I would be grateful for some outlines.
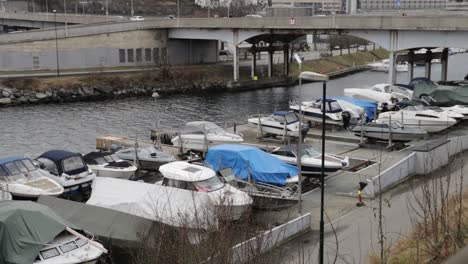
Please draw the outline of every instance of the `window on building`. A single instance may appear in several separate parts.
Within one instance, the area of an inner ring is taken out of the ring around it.
[[[125,49],[119,49],[119,61],[120,63],[124,63],[126,62],[125,55]]]
[[[128,61],[129,63],[133,63],[134,61],[134,50],[132,49],[127,49],[127,55]]]
[[[167,62],[167,49],[165,48],[161,48],[161,57],[162,63],[166,64]]]
[[[151,49],[149,48],[145,48],[145,60],[146,62],[150,62],[151,60]]]
[[[154,48],[153,51],[153,55],[154,63],[157,65],[161,64],[160,63],[159,57],[160,58],[159,52],[159,48]]]
[[[142,60],[142,49],[140,48],[138,49],[136,49],[136,62],[141,62]]]

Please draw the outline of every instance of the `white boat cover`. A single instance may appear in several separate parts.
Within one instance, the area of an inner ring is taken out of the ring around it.
[[[176,162],[171,162],[161,166],[159,170],[163,175],[165,177],[171,179],[186,181],[190,182],[201,181],[209,179],[213,177],[216,177],[216,173],[212,169],[202,166],[194,164],[189,163],[184,161],[174,161]]]
[[[102,177],[98,177],[93,183],[93,191],[91,196],[87,203],[88,204],[111,209],[131,214],[177,227],[185,227],[193,229],[206,229],[211,226],[217,224],[215,217],[213,205],[207,195],[200,195],[196,192],[188,192],[184,190],[161,185]]]

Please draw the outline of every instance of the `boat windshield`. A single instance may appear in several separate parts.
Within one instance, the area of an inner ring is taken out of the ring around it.
[[[96,159],[99,163],[99,164],[115,162],[119,160],[119,159],[116,155],[112,154],[113,155],[108,155],[101,158]]]
[[[222,128],[211,122],[199,122],[195,123],[188,123],[184,128],[182,133],[189,134],[203,134],[205,130],[206,133],[218,135],[222,135],[226,133]]]
[[[296,114],[294,113],[289,113],[285,115],[285,117],[287,124],[289,124],[293,123],[298,122],[298,118]]]
[[[7,179],[10,181],[20,181],[18,180],[27,181],[33,180],[36,178],[40,177],[41,175],[35,173],[37,168],[33,165],[31,161],[26,159],[27,160],[18,160],[7,163],[3,166],[9,171],[9,175],[5,170],[1,169],[0,170],[0,178],[1,180],[1,176],[8,176],[3,178],[5,179],[3,180]]]
[[[222,188],[224,185],[224,183],[217,177],[211,177],[211,178],[201,181],[199,181],[193,182],[194,188],[195,186],[196,191],[201,192],[210,192],[215,191]]]
[[[340,112],[342,111],[341,107],[337,101],[332,101],[326,104],[326,112],[335,113]]]
[[[301,150],[301,158],[309,158],[316,157],[320,155],[321,154],[314,149],[312,148],[306,148]]]
[[[74,156],[67,158],[62,161],[63,169],[64,172],[66,173],[73,172],[73,171],[85,168],[85,165],[83,161],[80,156]]]
[[[413,106],[409,106],[405,108],[404,109],[404,110],[411,111],[423,111],[427,110],[427,108],[421,105],[411,105]]]

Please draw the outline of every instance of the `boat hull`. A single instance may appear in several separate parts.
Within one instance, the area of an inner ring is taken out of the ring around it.
[[[173,145],[176,146],[180,146],[182,145],[183,149],[188,149],[198,151],[205,151],[208,149],[207,148],[204,137],[198,138],[187,137],[183,136],[182,139],[182,144],[180,142],[180,137],[178,136],[172,140]],[[216,145],[227,144],[239,144],[243,142],[243,140],[219,140],[208,138],[206,139],[208,147]]]
[[[284,127],[281,127],[275,126],[271,124],[262,123],[261,126],[261,130],[263,134],[272,134],[282,136],[289,136],[298,137],[299,135],[299,131],[297,130],[292,130],[288,128],[285,131]],[[249,119],[248,122],[249,124],[254,125],[258,127],[258,119]]]
[[[415,134],[405,133],[393,132],[392,130],[392,140],[395,141],[404,141],[402,142],[408,141],[412,141],[423,137],[427,135],[428,134]],[[388,131],[387,132],[383,132],[373,131],[372,132],[368,131],[363,131],[363,137],[379,140],[384,140],[388,141],[390,137],[390,135]],[[361,132],[355,132],[356,137],[357,136],[361,136]]]
[[[315,122],[322,123],[323,119],[322,114],[320,113],[313,112],[302,109],[301,111],[303,116],[303,119],[307,121],[311,121]],[[341,126],[343,123],[342,119],[333,119],[326,115],[325,118],[325,123],[328,124],[333,125],[337,125]],[[293,109],[294,112],[298,113],[300,112],[296,109]]]
[[[135,173],[136,169],[136,167],[133,169],[127,169],[129,168],[123,169],[113,169],[105,168],[89,165],[87,166],[92,169],[98,177],[107,177],[123,179],[128,179],[132,177]]]

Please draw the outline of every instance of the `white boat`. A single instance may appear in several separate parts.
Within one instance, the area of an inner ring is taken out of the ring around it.
[[[184,149],[199,151],[206,151],[210,146],[222,144],[239,144],[243,142],[243,139],[241,135],[226,132],[225,130],[215,124],[211,122],[205,121],[195,121],[191,122],[188,122],[181,131],[181,135],[175,136],[171,141],[174,146],[178,146]]]
[[[463,105],[454,105],[456,106],[446,107],[439,107],[445,111],[454,112],[463,116],[462,119],[464,120],[468,119],[468,107]]]
[[[35,159],[39,163],[40,167],[50,172],[49,177],[62,185],[65,190],[63,194],[66,195],[75,195],[90,196],[92,182],[96,177],[95,173],[84,163],[81,154],[62,150],[51,150],[42,154]]]
[[[109,177],[125,179],[130,179],[138,168],[132,162],[121,159],[113,153],[109,152],[91,152],[82,157],[90,169],[92,169],[98,177]]]
[[[303,144],[300,147],[301,156],[301,160],[302,176],[316,176],[321,173],[322,163],[322,155],[310,146],[311,145]],[[297,166],[297,146],[293,144],[279,147],[275,149],[271,152],[272,155],[285,162],[292,165]],[[325,154],[325,170],[324,170],[326,174],[335,172],[344,168],[348,166],[349,162],[348,158],[342,159],[329,154]]]
[[[384,59],[383,61],[366,64],[368,65],[370,70],[373,71],[388,72],[390,67],[389,60],[390,59]],[[400,64],[396,64],[396,71],[399,72],[407,72],[408,70],[408,64],[406,63],[398,63]]]
[[[108,251],[99,243],[90,239],[84,235],[91,237],[93,235],[82,231],[78,232],[69,227],[67,222],[48,207],[40,204],[27,201],[1,201],[0,206],[0,243],[0,263],[23,263],[46,264],[75,264],[96,263],[102,254]]]
[[[245,193],[227,184],[223,183],[212,169],[203,166],[192,164],[182,161],[177,161],[175,162],[169,163],[160,167],[160,171],[163,176],[163,180],[159,184],[169,187],[177,188],[182,190],[188,194],[197,195],[206,195],[221,213],[228,218],[227,220],[238,220],[243,214],[252,204],[252,199]]]
[[[440,113],[445,113],[449,116],[448,117],[452,118],[456,120],[461,120],[465,118],[465,114],[468,114],[468,108],[464,109],[463,108],[447,107],[443,108],[438,106],[426,106],[419,102],[413,101],[409,101],[405,100],[405,101],[398,102],[395,109],[398,110],[407,108],[409,106],[418,106],[419,111],[420,110],[429,110]]]
[[[392,92],[391,87],[384,84],[379,84],[375,86],[370,88],[344,88],[344,95],[347,97],[373,102],[378,104],[379,109],[385,108],[385,106],[390,109],[392,109],[398,101],[403,100],[409,99],[412,97],[408,97],[400,92]]]
[[[211,192],[207,192],[185,189],[184,186],[189,186],[183,181],[178,181],[179,185],[177,187],[163,186],[162,183],[154,184],[102,177],[98,177],[93,183],[93,192],[87,204],[119,211],[177,227],[181,227],[191,229],[207,229],[215,226],[220,219],[215,209],[219,205],[224,206],[215,195],[224,193],[224,190],[233,190],[231,194],[226,193],[227,197],[226,201],[233,201],[233,205],[237,203],[239,210],[246,208],[241,205],[246,205],[251,203],[250,197],[244,193],[240,193],[236,190],[222,188]],[[205,187],[210,188],[219,185],[210,183]],[[181,170],[188,174],[198,172],[190,172],[189,168],[188,170]],[[232,219],[236,219],[238,216],[233,215]],[[236,203],[231,198],[235,196]]]
[[[264,116],[252,117],[248,119],[248,123],[257,126],[259,131],[266,135],[267,134],[286,136],[298,137],[300,133],[306,133],[309,129],[308,125],[304,124],[302,125],[302,129],[299,128],[299,119],[296,113],[292,112],[284,111],[277,111],[270,115]]]
[[[29,158],[19,157],[10,157],[8,158],[0,159],[0,189],[10,193],[14,199],[23,200],[36,200],[41,195],[51,195],[56,196],[61,195],[64,191],[63,187],[55,181],[49,178],[50,174],[46,171],[36,167]]]
[[[405,127],[419,127],[430,133],[438,132],[456,124],[458,122],[454,119],[449,117],[446,112],[437,112],[430,110],[425,109],[424,107],[416,106],[409,106],[401,110],[394,112],[387,112],[381,113],[376,121],[377,123],[381,123],[388,124],[391,116],[391,122],[396,121],[401,123]]]
[[[404,127],[397,121],[392,121],[391,125],[383,123],[375,123],[373,122],[362,125],[358,125],[354,127],[352,131],[354,132],[356,136],[361,136],[362,131],[362,136],[371,140],[381,140],[388,141],[390,138],[390,133],[392,141],[410,141],[425,137],[427,133],[424,129],[415,127]]]
[[[162,165],[176,160],[175,157],[170,154],[163,152],[159,150],[153,146],[146,147],[130,148],[120,150],[114,153],[119,159],[136,162],[135,163],[139,169],[151,171],[158,171],[159,167]]]
[[[342,113],[343,115],[343,110],[339,103],[335,99],[325,98],[325,109],[326,111],[325,116],[326,120],[326,124],[342,125],[343,121]],[[321,123],[322,121],[322,100],[320,99],[312,102],[310,101],[302,102],[301,112],[303,113],[304,120],[308,120]],[[297,113],[299,112],[299,104],[291,104],[290,109]]]

